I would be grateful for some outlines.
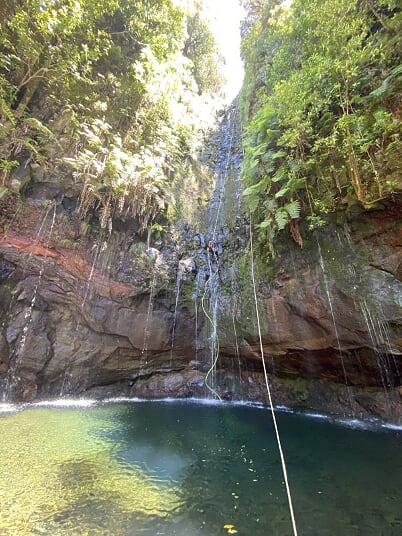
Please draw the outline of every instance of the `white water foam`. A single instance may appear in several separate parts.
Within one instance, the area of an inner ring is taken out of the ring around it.
[[[402,431],[402,424],[384,423],[380,426],[383,428],[395,431]]]
[[[123,404],[148,403],[164,403],[186,405],[201,405],[215,407],[248,407],[256,409],[266,410],[270,407],[261,402],[240,400],[232,401],[220,401],[216,399],[190,398],[156,398],[150,399],[134,397],[111,397],[103,399],[64,399],[46,400],[33,403],[18,404],[0,403],[0,413],[14,413],[28,409],[37,407],[58,408],[89,408],[103,405],[125,403]],[[274,410],[284,413],[293,414],[311,419],[324,421],[333,424],[357,430],[379,431],[386,430],[402,432],[402,424],[384,422],[378,419],[369,419],[361,420],[354,418],[342,418],[322,413],[299,410],[282,405],[277,405]]]
[[[11,404],[4,403],[0,403],[0,413],[4,413],[15,412],[22,408],[21,407]]]
[[[299,412],[300,414],[310,418],[315,419],[330,421],[332,420],[331,416],[325,415],[325,414],[306,412],[307,413],[301,412]]]
[[[41,401],[28,405],[28,407],[64,407],[68,408],[72,407],[83,408],[87,408],[95,406],[99,401],[92,399],[56,399],[54,400],[47,400]]]

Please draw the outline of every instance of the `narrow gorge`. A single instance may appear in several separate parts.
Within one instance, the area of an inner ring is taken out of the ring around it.
[[[357,536],[401,536],[402,488],[402,8],[397,0],[0,0],[0,436],[0,536],[60,535],[125,536]]]
[[[1,360],[3,400],[21,402],[62,397],[212,397],[204,381],[215,355],[219,353],[210,382],[221,398],[264,401],[266,397],[256,325],[250,270],[249,222],[241,209],[239,118],[234,105],[224,115],[202,156],[216,182],[202,232],[180,222],[163,238],[147,244],[128,228],[85,240],[84,247],[74,250],[61,246],[74,231],[74,216],[65,210],[65,191],[59,190],[56,198],[26,198],[1,203],[5,227],[0,241],[2,313]],[[263,342],[276,404],[363,417],[372,415],[397,422],[401,413],[401,328],[400,324],[401,266],[400,205],[394,201],[340,223],[330,218],[324,231],[314,232],[302,250],[289,238],[270,278],[260,273],[258,293],[263,325]],[[31,189],[49,191],[49,183],[42,183],[30,172]],[[213,239],[214,251],[207,245]]]
[[[159,32],[144,35],[149,47],[125,37],[124,17],[128,8],[108,14],[106,5],[94,22],[112,35],[107,58],[99,55],[88,63],[76,52],[82,74],[61,89],[58,79],[38,80],[34,88],[15,67],[3,88],[15,87],[14,101],[3,100],[3,158],[0,206],[0,382],[3,402],[27,402],[64,397],[113,398],[217,397],[228,400],[267,401],[256,320],[256,305],[262,318],[262,341],[275,404],[360,418],[374,417],[400,424],[402,416],[402,256],[400,176],[378,199],[366,202],[361,191],[342,184],[334,172],[339,207],[329,210],[317,193],[303,193],[273,167],[291,161],[284,143],[275,154],[269,135],[279,126],[259,94],[264,82],[254,75],[259,65],[251,64],[241,95],[228,107],[207,101],[215,86],[204,89],[193,42],[183,30],[183,16],[168,2],[170,11],[166,17],[177,17],[174,36],[165,20],[159,21]],[[171,103],[158,100],[164,90],[167,99],[176,99],[182,119],[195,101],[200,108],[191,133],[178,124]],[[252,199],[269,191],[264,173],[272,166],[274,202],[264,201],[264,217]],[[177,69],[175,85],[167,83],[168,62],[181,61],[182,69],[196,78],[197,88]],[[261,49],[261,38],[245,24],[244,32],[246,61],[252,37]],[[379,91],[377,96],[386,98],[394,118],[401,112],[399,99]],[[258,304],[253,296],[250,255],[256,255]],[[275,254],[271,254],[271,239],[260,238],[271,224],[275,239]],[[386,91],[400,83],[400,70],[389,76]],[[250,249],[250,231],[253,227],[259,235],[255,253]],[[310,203],[310,218],[301,218],[299,209]],[[187,25],[187,31],[201,24],[196,13]],[[388,129],[388,140],[396,152],[397,136]],[[158,40],[163,33],[171,49],[167,52]],[[250,11],[248,23],[258,25],[258,15]],[[92,115],[84,120],[84,104],[85,98]],[[98,94],[84,96],[87,87],[96,88]],[[83,32],[82,19],[71,32]],[[368,147],[366,156],[372,164],[375,156]],[[19,32],[9,23],[9,38]],[[387,12],[390,21],[400,13],[396,10]],[[205,108],[215,121],[205,122]],[[96,33],[87,36],[95,41],[104,37]],[[32,137],[34,142],[20,141],[20,136]],[[179,83],[182,93],[178,98],[174,93]],[[60,93],[57,106],[52,91]],[[124,94],[124,85],[131,84],[129,93]],[[264,21],[268,7],[260,15]]]

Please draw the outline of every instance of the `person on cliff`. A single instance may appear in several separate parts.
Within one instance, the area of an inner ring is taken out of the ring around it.
[[[215,247],[215,243],[213,239],[212,239],[208,242],[208,246],[207,248],[208,252],[212,253],[215,258],[218,259],[218,255],[217,251]]]

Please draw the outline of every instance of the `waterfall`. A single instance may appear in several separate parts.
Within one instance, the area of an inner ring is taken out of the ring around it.
[[[348,379],[343,355],[341,347],[337,324],[335,316],[333,304],[333,300],[331,295],[327,272],[321,248],[320,241],[316,235],[317,246],[319,255],[319,262],[322,273],[322,279],[324,284],[325,294],[327,299],[336,339],[336,342],[344,380],[347,390],[350,408],[353,414],[353,407],[352,396]]]
[[[237,147],[239,140],[239,113],[236,102],[227,111],[222,121],[219,134],[214,137],[220,143],[217,152],[217,159],[214,171],[216,177],[214,190],[209,205],[207,235],[207,252],[205,280],[202,296],[202,305],[207,321],[209,353],[210,357],[209,367],[205,381],[207,387],[213,395],[219,398],[217,380],[217,368],[220,350],[220,334],[219,323],[221,318],[229,314],[232,320],[236,352],[240,370],[240,356],[235,321],[235,312],[238,305],[236,299],[235,293],[231,292],[228,301],[228,292],[222,288],[222,279],[227,277],[226,254],[223,243],[229,232],[228,228],[232,226],[233,222],[240,218],[241,200],[241,188],[239,170],[239,158]],[[234,270],[232,266],[231,277],[231,288],[233,291],[234,279]]]
[[[172,328],[171,340],[170,359],[170,369],[173,365],[173,352],[175,340],[176,331],[177,317],[179,301],[180,296],[181,284],[183,276],[183,271],[182,267],[179,263],[176,274],[176,286],[175,293],[176,297],[173,317]]]
[[[16,339],[14,349],[10,361],[10,365],[5,380],[5,388],[3,394],[3,401],[8,400],[12,394],[13,388],[17,387],[20,380],[18,376],[18,370],[23,357],[27,340],[33,319],[33,314],[43,277],[50,243],[52,236],[56,218],[56,203],[48,204],[35,238],[35,243],[39,244],[47,234],[47,239],[45,243],[44,254],[40,264],[38,276],[32,290],[32,295],[29,304],[25,309],[23,320],[23,325],[21,337]],[[51,209],[53,210],[48,231],[46,225]],[[33,254],[34,253],[30,252],[28,256],[27,265]]]
[[[91,283],[101,251],[103,242],[103,231],[98,237],[95,252],[93,258],[89,275],[86,285],[83,299],[81,305],[81,309],[83,310],[86,302],[88,298],[90,291]]]

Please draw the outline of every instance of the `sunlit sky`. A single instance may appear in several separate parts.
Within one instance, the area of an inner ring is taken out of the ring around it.
[[[224,75],[228,82],[226,88],[227,100],[230,101],[236,96],[240,89],[244,74],[242,62],[240,58],[240,31],[239,27],[243,12],[238,0],[203,0],[204,9],[211,22],[211,29],[218,43],[221,52],[225,59]]]

